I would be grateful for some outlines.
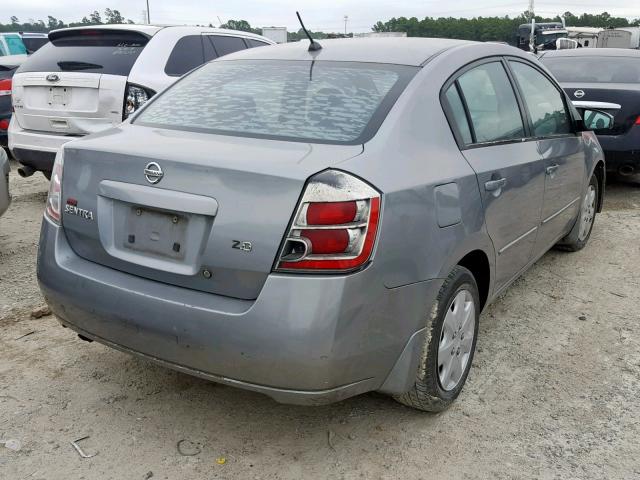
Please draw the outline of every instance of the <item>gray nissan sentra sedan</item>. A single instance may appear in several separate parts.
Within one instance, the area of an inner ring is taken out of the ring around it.
[[[38,276],[45,298],[63,325],[90,339],[192,375],[270,395],[280,403],[325,404],[368,391],[382,391],[415,408],[441,411],[459,395],[472,363],[481,310],[551,247],[560,243],[566,250],[581,250],[589,239],[596,212],[601,209],[605,170],[599,142],[547,71],[534,57],[508,46],[448,40],[407,38],[323,40],[323,49],[309,52],[304,42],[243,51],[205,65],[188,74],[120,126],[67,144],[57,156],[40,240]],[[606,113],[590,112],[588,118],[599,117],[599,127],[612,119]]]

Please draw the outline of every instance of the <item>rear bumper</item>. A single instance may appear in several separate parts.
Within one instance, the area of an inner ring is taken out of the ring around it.
[[[77,257],[68,244],[63,230],[44,219],[38,256],[38,279],[45,298],[62,323],[85,336],[120,350],[138,355],[171,368],[218,382],[264,393],[281,402],[301,404],[329,403],[372,390],[400,393],[410,388],[416,372],[425,312],[435,299],[442,280],[432,280],[392,289],[385,288],[373,266],[353,275],[332,277],[270,275],[256,301],[239,300],[167,285],[114,270]]]
[[[8,145],[14,157],[22,164],[33,168],[40,171],[51,171],[54,163],[56,152],[66,143],[79,137],[76,136],[60,135],[48,133],[24,130],[18,124],[14,117],[9,125],[8,136]]]
[[[636,173],[640,173],[640,126],[633,126],[625,135],[602,135],[598,136],[599,141],[605,154],[607,171],[618,172],[626,167],[632,167]]]

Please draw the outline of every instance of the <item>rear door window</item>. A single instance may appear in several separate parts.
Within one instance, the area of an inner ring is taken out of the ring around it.
[[[469,144],[473,142],[472,134],[467,119],[463,103],[460,97],[456,84],[451,85],[445,93],[445,97],[449,106],[450,120],[452,120],[456,127],[461,137],[462,142],[465,144]]]
[[[170,76],[181,76],[193,69],[203,64],[205,60],[203,47],[203,43],[201,35],[187,35],[178,40],[169,57],[165,69],[165,73]]]
[[[50,35],[50,41],[37,51],[20,67],[19,72],[42,72],[79,71],[127,76],[149,39],[146,35],[132,31],[126,31],[99,29],[82,29],[80,30],[69,30]]]
[[[510,65],[518,83],[531,118],[534,137],[544,137],[558,135],[565,135],[571,133],[571,121],[563,99],[564,95],[549,79],[536,69],[521,62],[509,61]]]
[[[497,61],[480,65],[464,73],[457,79],[469,112],[475,136],[474,143],[505,141],[523,138],[525,134],[524,126],[521,114],[515,94],[506,72],[501,62]]]
[[[221,56],[236,52],[247,48],[245,44],[243,39],[239,37],[228,36],[212,35],[206,35],[213,44],[218,56]]]

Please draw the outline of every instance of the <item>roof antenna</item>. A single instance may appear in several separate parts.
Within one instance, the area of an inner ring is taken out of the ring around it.
[[[299,21],[303,30],[310,42],[309,46],[308,51],[317,51],[322,49],[322,47],[318,42],[314,41],[304,24],[299,13],[296,10],[296,14]]]

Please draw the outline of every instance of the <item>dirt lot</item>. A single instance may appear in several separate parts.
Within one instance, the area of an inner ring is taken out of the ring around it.
[[[47,183],[39,175],[23,181],[11,173],[14,201],[9,212],[0,219],[0,441],[19,440],[18,452],[0,445],[0,479],[99,479],[328,478],[332,479],[379,478],[509,478],[618,479],[640,478],[640,185],[613,184],[608,186],[606,211],[598,217],[589,247],[578,253],[550,252],[483,314],[476,358],[467,385],[457,403],[449,411],[436,415],[414,412],[379,394],[364,395],[332,406],[310,408],[282,406],[263,396],[215,384],[160,368],[94,343],[89,345],[58,325],[52,316],[31,320],[30,311],[43,303],[35,280],[35,254]],[[81,459],[69,442],[89,435],[80,445],[95,458]],[[181,456],[176,445],[182,439],[184,449],[194,456]]]

